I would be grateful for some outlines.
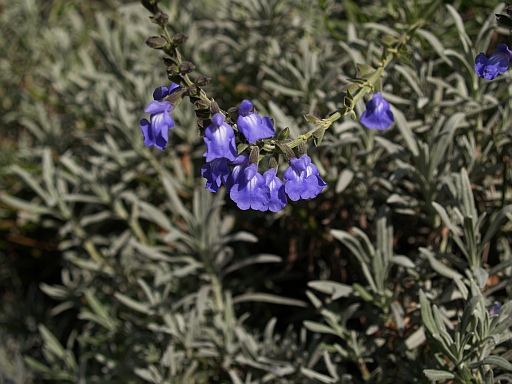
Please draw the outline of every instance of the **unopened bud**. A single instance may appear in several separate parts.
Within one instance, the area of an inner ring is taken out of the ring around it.
[[[305,142],[300,142],[298,146],[298,150],[299,156],[301,156],[305,154],[307,154],[307,146]]]
[[[204,100],[198,100],[193,104],[195,105],[197,109],[206,110],[210,110],[210,103]]]
[[[168,44],[168,40],[163,36],[151,36],[146,40],[146,44],[151,48],[157,49],[161,49],[165,48]]]
[[[221,111],[221,110],[219,106],[216,102],[212,102],[210,106],[210,110],[212,114],[220,113]]]
[[[258,146],[254,146],[251,150],[249,158],[249,163],[251,164],[255,164],[257,165],[259,161],[259,155],[260,151]]]
[[[149,18],[156,24],[162,26],[164,26],[167,22],[169,18],[170,17],[166,14],[160,11],[159,11]]]
[[[280,133],[278,137],[278,141],[282,141],[288,138],[290,131],[289,127],[285,127]]]
[[[180,72],[180,68],[174,65],[172,65],[167,68],[167,75],[168,79],[178,84],[180,84],[182,79],[181,80]],[[175,79],[177,80],[179,81],[175,81]]]
[[[194,82],[198,87],[202,87],[207,85],[210,81],[211,79],[210,77],[202,75],[197,78],[196,78]]]
[[[183,44],[188,40],[188,36],[182,33],[180,33],[172,37],[172,42],[175,46],[179,46]]]
[[[179,68],[179,72],[182,74],[187,74],[193,72],[195,69],[196,68],[194,64],[190,62],[186,61],[182,62]]]

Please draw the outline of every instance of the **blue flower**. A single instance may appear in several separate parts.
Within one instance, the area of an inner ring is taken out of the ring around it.
[[[384,130],[388,128],[394,121],[394,117],[392,112],[391,112],[389,103],[383,98],[380,92],[374,94],[373,98],[366,104],[366,110],[362,114],[360,118],[361,123],[369,129],[373,129],[377,128],[380,130]]]
[[[155,89],[154,93],[153,91],[153,96],[154,100],[161,100],[168,96],[172,93],[178,88],[180,88],[180,86],[179,85],[175,83],[171,83],[169,87],[161,86]]]
[[[245,154],[240,154],[231,162],[234,166],[225,183],[227,191],[229,192],[231,188],[235,183],[243,170],[249,165],[249,156]]]
[[[206,152],[204,153],[207,163],[219,158],[225,158],[232,161],[236,158],[237,154],[234,131],[232,127],[229,124],[225,123],[225,119],[224,115],[220,113],[216,113],[212,118],[211,124],[205,129],[204,135],[204,139],[206,146]]]
[[[295,158],[290,159],[290,166],[284,173],[284,180],[286,181],[285,190],[289,198],[294,201],[316,197],[327,185],[319,175],[319,172],[317,168],[311,161],[311,159],[308,155],[304,154],[299,159]]]
[[[154,101],[149,104],[145,110],[145,112],[150,114],[150,122],[145,117],[140,121],[140,125],[144,138],[144,142],[146,146],[154,146],[161,150],[164,150],[168,141],[168,130],[174,128],[174,122],[170,113],[173,109],[173,105],[166,101],[158,102],[160,101]]]
[[[488,80],[493,80],[498,74],[502,74],[506,72],[509,66],[509,63],[512,58],[512,52],[507,45],[503,44],[497,44],[498,51],[491,54],[489,58],[483,53],[481,53],[477,56],[475,60],[475,64],[474,68],[478,76],[484,78]]]
[[[250,143],[253,143],[260,139],[273,137],[275,132],[273,125],[269,117],[265,116],[263,118],[257,114],[251,111],[254,105],[248,100],[243,100],[239,108],[239,116],[237,120],[237,126],[239,130]]]
[[[234,180],[234,182],[229,191],[231,199],[235,202],[238,207],[243,210],[251,209],[263,211],[267,211],[269,208],[270,192],[269,188],[265,183],[265,179],[258,171],[256,163],[245,166],[241,165],[238,176]]]
[[[265,184],[269,187],[270,194],[269,205],[269,210],[273,212],[279,211],[285,207],[287,203],[287,198],[285,192],[285,187],[283,183],[276,175],[276,168],[269,168],[263,175],[265,180]]]
[[[226,158],[220,158],[216,159],[209,163],[205,163],[201,168],[201,172],[202,176],[206,179],[206,188],[210,191],[216,193],[220,187],[223,183],[225,184],[230,174],[230,170],[228,166]]]

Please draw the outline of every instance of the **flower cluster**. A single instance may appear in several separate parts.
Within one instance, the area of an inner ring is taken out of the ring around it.
[[[285,207],[289,198],[294,201],[316,197],[327,185],[321,178],[317,167],[311,162],[311,158],[305,153],[298,158],[287,155],[289,167],[284,173],[282,181],[277,175],[277,162],[274,156],[270,162],[271,166],[263,174],[258,171],[259,149],[264,143],[260,140],[274,138],[275,131],[272,121],[268,116],[262,117],[253,111],[253,104],[247,100],[243,100],[238,110],[236,129],[226,121],[225,115],[219,111],[211,117],[210,123],[204,130],[203,136],[206,148],[204,155],[206,162],[201,169],[201,174],[206,180],[206,189],[216,193],[223,184],[226,188],[230,197],[241,210],[248,209],[277,212]],[[170,113],[173,109],[173,105],[169,100],[169,96],[179,88],[175,83],[168,87],[158,87],[153,94],[153,100],[144,111],[150,114],[150,120],[142,119],[140,125],[146,146],[154,146],[163,151],[168,141],[168,131],[175,126]],[[251,147],[256,150],[256,156],[237,152],[237,143],[243,143],[242,148]]]
[[[318,169],[311,161],[310,157],[304,154],[299,158],[289,158],[289,167],[284,174],[285,184],[277,175],[277,166],[271,167],[262,174],[258,171],[258,161],[245,154],[237,154],[234,128],[225,122],[225,116],[221,113],[216,113],[211,120],[211,124],[205,129],[204,136],[206,147],[206,162],[201,169],[202,175],[206,180],[206,188],[212,192],[217,192],[221,185],[225,185],[230,197],[237,205],[242,210],[252,209],[256,210],[277,212],[285,207],[287,203],[287,196],[294,201],[316,197],[327,185],[320,177]],[[237,129],[243,136],[249,144],[255,144],[258,140],[272,138],[275,132],[272,122],[268,116],[263,117],[252,111],[254,105],[249,101],[244,99],[238,110]]]
[[[500,74],[504,74],[508,70],[509,64],[512,59],[512,50],[509,49],[507,45],[503,44],[497,44],[498,51],[494,52],[488,58],[483,52],[478,55],[475,59],[475,63],[474,68],[476,72],[479,77],[484,78],[488,80],[492,80]]]

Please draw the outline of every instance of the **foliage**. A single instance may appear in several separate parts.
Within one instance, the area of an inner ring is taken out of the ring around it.
[[[495,51],[496,44],[510,42],[510,31],[497,27],[494,14],[504,12],[505,5],[491,2],[385,1],[204,0],[191,2],[164,0],[158,5],[169,15],[169,32],[189,36],[180,53],[196,65],[194,74],[212,77],[205,89],[220,106],[231,106],[250,98],[260,114],[271,116],[278,131],[288,127],[294,137],[311,131],[317,118],[346,107],[355,112],[339,116],[308,151],[328,186],[316,199],[290,203],[280,213],[240,211],[221,189],[216,195],[206,190],[200,174],[205,147],[198,135],[194,108],[184,101],[172,111],[175,124],[165,153],[144,145],[138,123],[156,85],[169,85],[160,54],[144,45],[146,38],[162,33],[138,1],[0,1],[0,84],[0,168],[0,383],[86,382],[91,383],[487,383],[512,382],[511,348],[512,244],[511,140],[512,112],[510,71],[489,82],[478,77],[473,68],[476,55]],[[396,123],[384,132],[369,130],[350,117],[362,115],[367,99],[355,96],[351,86],[363,87],[369,78],[390,104]],[[399,48],[388,63],[383,55],[383,47]]]

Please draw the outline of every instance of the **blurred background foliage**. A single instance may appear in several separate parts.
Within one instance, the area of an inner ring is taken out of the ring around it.
[[[198,136],[193,107],[183,102],[173,113],[176,123],[166,152],[145,148],[138,123],[155,87],[167,84],[162,58],[143,43],[147,37],[160,33],[138,1],[0,0],[0,125],[0,383],[421,383],[438,382],[477,383],[512,382],[511,307],[511,140],[512,108],[510,72],[491,82],[480,80],[471,68],[478,52],[492,52],[499,42],[512,43],[509,32],[496,27],[493,14],[503,12],[505,4],[492,1],[373,1],[297,0],[161,1],[160,6],[169,14],[171,31],[190,36],[181,53],[197,66],[195,74],[213,77],[206,90],[224,110],[250,98],[260,113],[271,115],[279,129],[288,126],[294,136],[311,129],[302,116],[307,113],[323,117],[344,103],[340,88],[357,75],[359,64],[378,66],[384,43],[402,35],[414,23],[421,25],[408,41],[407,51],[387,69],[382,81],[384,95],[392,103],[396,124],[386,132],[372,132],[349,118],[340,119],[327,131],[321,146],[308,150],[330,187],[315,200],[291,203],[280,213],[240,212],[222,191],[215,196],[206,191],[199,170],[203,162],[204,145]],[[355,107],[359,115],[364,107],[363,101]]]

